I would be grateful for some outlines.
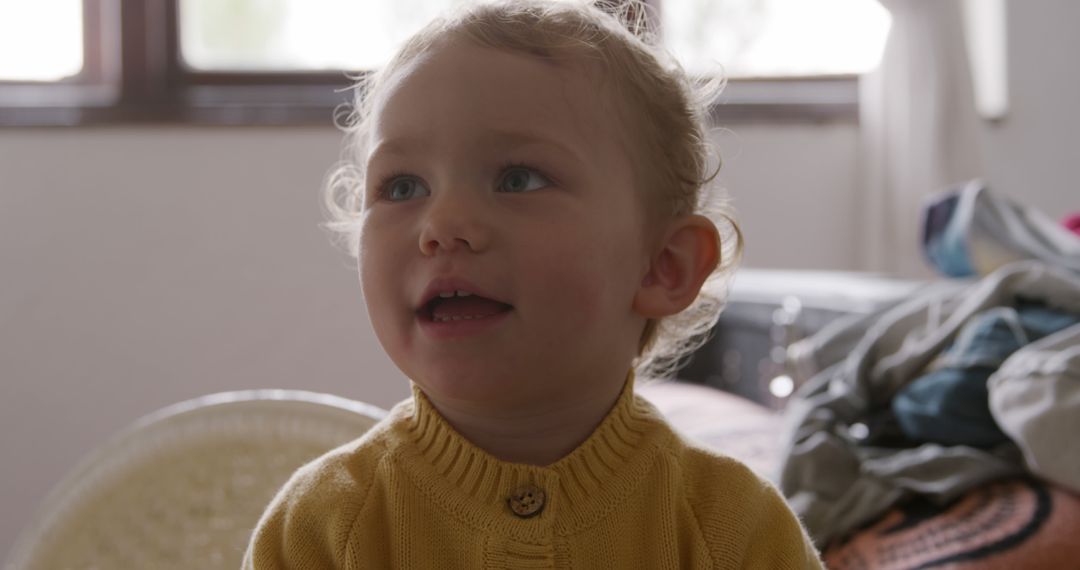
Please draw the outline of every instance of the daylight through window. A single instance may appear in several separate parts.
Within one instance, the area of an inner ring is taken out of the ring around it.
[[[428,0],[409,2],[337,0],[180,0],[181,59],[192,69],[206,71],[284,71],[369,70],[383,65],[401,42],[437,14],[463,2],[459,0]],[[728,77],[784,77],[858,74],[873,68],[878,62],[890,22],[887,11],[874,0],[663,0],[660,4],[661,33],[667,46],[692,73],[709,73],[722,65]]]
[[[77,75],[84,68],[82,0],[0,0],[0,81],[56,81]]]

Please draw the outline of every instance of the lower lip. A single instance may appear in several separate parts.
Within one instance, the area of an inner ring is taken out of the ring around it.
[[[422,330],[427,334],[438,339],[452,339],[477,335],[488,331],[505,321],[513,309],[489,316],[465,320],[436,321],[420,317],[417,320]]]

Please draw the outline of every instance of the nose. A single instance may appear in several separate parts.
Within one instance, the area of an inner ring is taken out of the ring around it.
[[[486,249],[490,241],[490,228],[484,218],[483,207],[474,200],[470,200],[460,194],[456,195],[444,195],[430,198],[419,237],[419,246],[422,253],[427,256],[460,251],[478,253]]]

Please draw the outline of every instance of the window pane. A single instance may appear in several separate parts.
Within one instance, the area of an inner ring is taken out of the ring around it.
[[[83,69],[83,29],[81,0],[0,0],[0,80],[29,81],[53,81],[76,75]]]
[[[399,43],[440,13],[465,0],[382,1],[378,0],[179,0],[182,59],[189,67],[200,70],[267,71],[360,70],[378,67],[388,60]]]
[[[441,12],[469,0],[179,0],[182,59],[192,69],[210,71],[277,71],[360,70],[381,67],[403,40]],[[730,77],[765,77],[859,73],[877,65],[889,25],[889,13],[874,0],[661,0],[661,27],[666,44],[691,72],[716,70],[713,62],[722,64]]]
[[[889,13],[876,0],[661,0],[661,17],[665,44],[690,72],[712,71],[721,63],[729,77],[770,77],[848,74],[865,72],[878,65],[890,23]]]

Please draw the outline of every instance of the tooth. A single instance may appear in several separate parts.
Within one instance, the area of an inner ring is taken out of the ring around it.
[[[441,298],[450,298],[455,296],[455,292],[441,292],[437,295]]]
[[[468,292],[461,290],[457,290],[455,294],[459,297],[464,297],[471,296],[472,294]]]

